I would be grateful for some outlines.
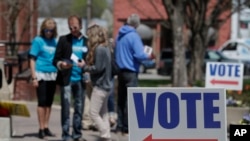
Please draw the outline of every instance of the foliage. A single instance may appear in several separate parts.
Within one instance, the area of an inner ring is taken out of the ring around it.
[[[202,66],[204,59],[205,52],[209,45],[213,40],[217,40],[217,33],[220,28],[231,16],[235,12],[242,8],[247,4],[249,4],[249,1],[237,1],[240,2],[237,6],[232,4],[232,0],[198,0],[178,1],[161,0],[166,10],[166,12],[169,17],[171,29],[173,29],[174,49],[174,54],[178,54],[174,58],[174,60],[180,60],[180,62],[176,64],[173,68],[173,72],[178,72],[182,65],[181,62],[184,60],[182,60],[179,52],[183,47],[183,45],[179,43],[184,43],[185,48],[191,50],[191,62],[189,66],[188,77],[188,82],[191,83],[202,80],[203,75],[202,70]],[[187,31],[189,36],[187,41],[183,41],[183,37],[178,36],[178,29],[183,31],[184,36]],[[177,73],[173,75],[173,84],[175,84],[176,77],[185,77],[179,79],[186,80],[185,76],[182,76]],[[180,19],[183,18],[184,22],[181,28]],[[179,27],[175,26],[179,23],[180,25]],[[177,39],[179,42],[175,43]],[[157,9],[154,10],[157,11]]]
[[[73,14],[75,14],[82,17],[86,17],[87,15],[87,0],[40,0],[39,3],[39,16],[42,17],[67,17]],[[92,7],[91,5],[92,11],[91,10],[92,17],[100,17],[105,8],[108,7],[107,1],[105,0],[90,0],[92,3]]]
[[[232,97],[233,100],[238,101],[238,106],[246,106],[250,107],[250,91],[248,90],[249,91],[244,91],[240,94],[236,92],[238,91],[227,91],[227,98]]]
[[[198,80],[194,82],[193,86],[198,87],[204,87],[205,86],[205,82],[201,80]]]
[[[39,0],[39,16],[42,17],[67,17],[71,14],[70,11],[70,6],[68,5],[71,5],[72,1],[66,0]]]
[[[87,17],[87,11],[86,13],[88,5],[87,4],[87,0],[74,0],[73,2],[72,0],[72,5],[70,9],[71,14],[83,15],[83,17]],[[91,16],[94,17],[100,17],[102,13],[107,6],[107,2],[103,0],[89,0],[92,2],[91,5]]]

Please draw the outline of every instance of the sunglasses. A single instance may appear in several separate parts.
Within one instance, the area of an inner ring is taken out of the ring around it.
[[[77,30],[79,28],[74,26],[68,28],[72,31],[73,30]]]
[[[45,29],[44,32],[46,33],[50,32],[53,33],[54,31],[54,29]]]

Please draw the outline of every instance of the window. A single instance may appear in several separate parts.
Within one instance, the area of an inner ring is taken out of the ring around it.
[[[220,59],[220,57],[217,53],[212,51],[208,51],[207,54],[206,59],[211,59],[216,60]]]
[[[225,48],[224,47],[222,51],[227,50],[236,50],[237,44],[238,43],[229,43]]]
[[[172,59],[173,57],[173,52],[171,51],[163,51],[161,57],[161,59],[169,59],[167,58]]]
[[[238,44],[237,49],[238,52],[243,55],[249,55],[250,53],[250,52],[247,46],[243,44],[239,43],[241,44]]]

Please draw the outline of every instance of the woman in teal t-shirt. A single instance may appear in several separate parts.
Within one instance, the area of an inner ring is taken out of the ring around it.
[[[37,113],[38,117],[39,127],[38,137],[42,139],[46,136],[54,136],[54,134],[50,131],[48,127],[51,110],[51,108],[53,101],[56,88],[56,81],[55,83],[57,73],[57,69],[52,65],[52,61],[55,53],[56,46],[56,42],[57,30],[56,23],[52,18],[48,18],[43,21],[41,26],[40,29],[40,35],[36,37],[33,39],[31,48],[29,53],[30,59],[30,64],[32,79],[32,83],[35,88],[36,86],[37,98],[38,102]]]

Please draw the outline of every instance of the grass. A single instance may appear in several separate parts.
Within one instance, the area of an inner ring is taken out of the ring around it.
[[[60,93],[57,93],[54,95],[54,99],[53,104],[58,105],[60,105]]]
[[[139,87],[154,87],[165,86],[171,83],[169,80],[139,80],[139,84],[138,82]]]
[[[250,80],[244,80],[243,85],[243,90],[241,91],[233,91],[227,90],[227,97],[231,97],[236,100],[239,101],[240,101],[240,102],[242,106],[246,106],[250,107]]]
[[[227,90],[226,93],[226,98],[231,97],[237,101],[240,101],[241,105],[239,106],[250,106],[250,80],[244,80],[243,85],[243,90],[241,91],[233,91]],[[165,87],[169,84],[171,84],[171,81],[167,80],[139,80],[139,87]],[[200,81],[199,81],[195,83],[195,86],[204,87],[205,83],[206,82]]]
[[[244,87],[242,91],[233,91],[227,90],[226,92],[227,98],[230,97],[231,97],[236,100],[241,102],[243,106],[250,106],[250,80],[244,80],[243,85]],[[140,88],[141,87],[165,87],[171,83],[171,81],[169,80],[139,80],[138,84]],[[54,97],[54,104],[60,105],[60,95],[59,91],[57,91]],[[204,82],[197,82],[197,84],[195,85],[203,87],[204,86]]]
[[[171,82],[168,80],[139,80],[138,84],[140,88],[141,87],[154,87],[165,86]],[[54,97],[54,101],[53,104],[60,105],[60,91],[57,91]]]

